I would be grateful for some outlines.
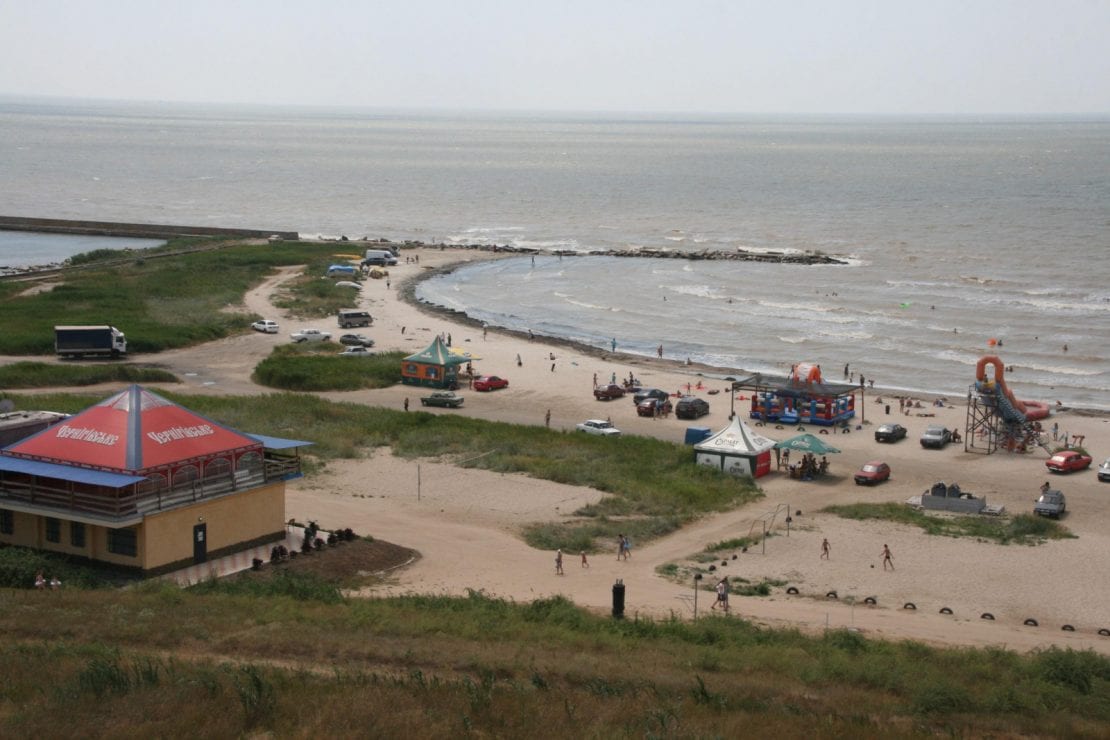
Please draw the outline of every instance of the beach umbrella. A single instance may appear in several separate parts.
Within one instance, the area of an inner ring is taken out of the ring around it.
[[[840,453],[840,450],[824,442],[819,438],[809,433],[805,433],[786,440],[775,443],[775,448],[780,449],[786,449],[807,452],[817,455]]]

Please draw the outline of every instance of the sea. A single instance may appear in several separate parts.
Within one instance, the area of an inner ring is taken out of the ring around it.
[[[417,296],[490,324],[648,356],[710,364],[732,375],[754,372],[785,374],[794,363],[820,364],[828,381],[873,379],[878,389],[965,396],[981,356],[996,354],[1009,369],[1005,378],[1018,397],[1110,411],[1110,117],[874,117],[456,113],[7,99],[0,102],[0,215],[292,230],[310,237],[364,237],[535,248],[539,254],[473,264],[421,283]],[[844,264],[815,265],[601,256],[589,252],[636,249],[831,255]],[[59,236],[26,241],[0,231],[0,265],[54,261],[69,248]]]

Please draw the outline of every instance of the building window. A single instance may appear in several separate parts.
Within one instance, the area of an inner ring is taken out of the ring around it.
[[[137,556],[137,537],[136,530],[132,528],[126,529],[111,529],[107,530],[107,545],[109,553],[133,557]]]
[[[48,517],[45,520],[45,533],[46,541],[53,543],[59,543],[60,541],[61,524],[59,519]]]
[[[73,547],[80,548],[84,548],[86,543],[86,533],[85,524],[78,522],[70,522],[70,542]]]
[[[10,535],[14,533],[14,517],[12,511],[0,509],[0,534]]]

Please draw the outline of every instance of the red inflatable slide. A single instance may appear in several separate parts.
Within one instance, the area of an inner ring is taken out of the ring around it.
[[[976,377],[980,391],[986,392],[993,391],[1000,394],[1009,401],[1010,406],[1027,420],[1037,420],[1045,418],[1049,415],[1049,406],[1043,402],[1018,400],[1008,388],[1004,379],[1004,365],[998,356],[983,356],[978,362],[976,368]],[[994,380],[987,379],[986,365],[994,365]]]

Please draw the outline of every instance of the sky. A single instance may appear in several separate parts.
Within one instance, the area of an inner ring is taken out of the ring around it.
[[[901,114],[1110,114],[1110,0],[604,0],[516,1],[468,0],[6,0],[0,4],[0,96],[38,96],[246,104],[345,106],[394,109],[643,112]]]

